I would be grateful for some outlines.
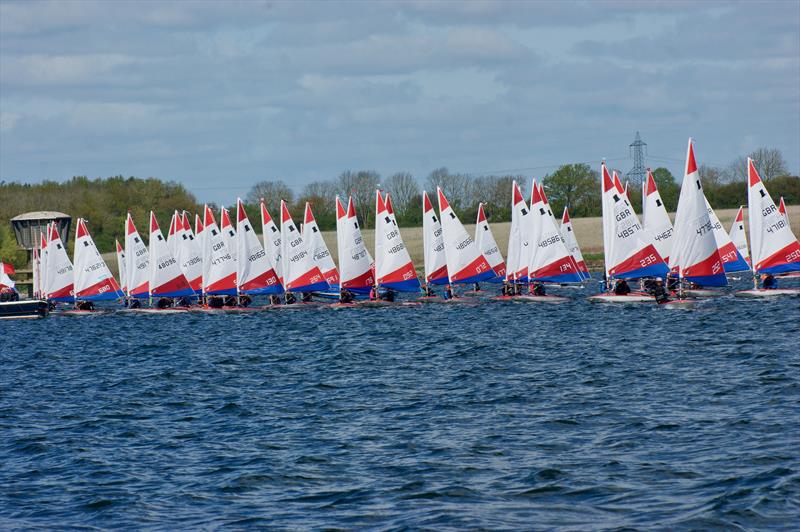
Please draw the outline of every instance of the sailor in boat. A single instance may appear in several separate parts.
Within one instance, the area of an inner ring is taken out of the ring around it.
[[[162,297],[163,298],[159,298],[156,305],[158,309],[166,309],[172,307],[174,304],[174,300],[173,302],[172,298]]]
[[[476,292],[480,292],[481,290],[480,285],[477,281],[476,283],[475,281],[473,289]]]
[[[509,297],[513,295],[513,290],[509,284],[506,280],[504,280],[501,289],[501,295],[503,296],[507,296]]]
[[[426,297],[431,297],[435,296],[435,293],[432,287],[427,283],[425,283],[422,287],[423,295]]]
[[[660,304],[665,303],[669,301],[669,296],[667,291],[661,278],[656,278],[652,289],[648,291],[654,296],[657,303]]]
[[[207,298],[207,307],[215,309],[219,309],[223,307],[225,302],[223,298],[218,296],[211,296]]]
[[[771,274],[767,274],[762,277],[762,288],[768,290],[778,289],[778,283],[776,278]]]
[[[386,289],[383,294],[380,294],[381,298],[382,299],[388,302],[394,302],[396,297],[395,291],[391,289]]]
[[[19,295],[13,287],[8,287],[4,286],[0,288],[0,302],[12,302],[19,301]]]
[[[672,276],[668,276],[667,281],[667,289],[671,291],[677,291],[680,285],[680,281],[678,277]]]
[[[229,295],[224,298],[224,306],[233,307],[237,306],[237,301],[236,297]]]
[[[128,305],[127,303],[128,308],[132,309],[136,309],[141,308],[141,304],[140,300],[135,298],[132,298],[128,300]]]
[[[296,296],[292,293],[290,292],[286,292],[285,294],[284,301],[286,305],[293,304],[297,302]]]
[[[444,290],[443,295],[443,299],[448,300],[455,298],[452,288],[450,284],[446,284]]]
[[[630,294],[631,290],[627,282],[623,279],[618,279],[615,285],[614,291],[615,295],[624,296]]]
[[[269,300],[271,305],[281,305],[282,301],[279,295],[274,294],[269,296]]]
[[[238,306],[245,308],[249,306],[252,302],[252,298],[247,295],[243,295],[239,297]]]
[[[340,292],[339,302],[345,304],[352,303],[354,299],[354,294],[350,291],[344,288],[342,288]]]
[[[175,305],[178,306],[187,307],[191,305],[191,301],[188,296],[183,296],[179,298],[176,301]]]
[[[374,301],[378,299],[378,293],[377,288],[376,286],[372,286],[369,293],[369,300]]]
[[[87,311],[91,311],[95,310],[95,306],[93,302],[91,301],[78,301],[77,305],[76,305],[78,310]]]
[[[544,284],[540,282],[535,282],[530,287],[530,291],[531,295],[540,296],[546,296],[546,290]]]

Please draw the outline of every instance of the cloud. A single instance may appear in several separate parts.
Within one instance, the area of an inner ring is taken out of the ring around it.
[[[799,8],[775,4],[762,8],[754,4],[593,2],[314,2],[179,2],[143,4],[136,2],[4,2],[0,3],[0,179],[69,177],[71,173],[152,175],[182,180],[203,199],[230,203],[229,193],[243,194],[252,180],[280,176],[299,188],[307,181],[332,177],[345,168],[374,168],[385,173],[407,169],[421,176],[439,165],[462,171],[530,167],[626,155],[635,130],[640,130],[654,155],[682,158],[687,136],[698,137],[698,156],[705,162],[725,162],[741,154],[743,139],[780,148],[794,170],[800,167]],[[47,164],[36,163],[40,153],[48,153]]]

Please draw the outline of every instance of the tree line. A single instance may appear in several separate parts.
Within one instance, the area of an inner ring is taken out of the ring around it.
[[[452,172],[441,166],[419,180],[409,172],[398,172],[385,177],[372,170],[345,170],[333,179],[308,183],[297,193],[282,180],[261,181],[254,184],[246,197],[246,211],[257,227],[260,222],[259,201],[263,198],[274,219],[280,220],[280,200],[286,200],[296,221],[301,222],[305,203],[311,203],[318,225],[324,230],[334,230],[336,225],[335,199],[337,195],[345,201],[352,195],[362,226],[372,228],[377,187],[391,193],[399,224],[403,226],[419,226],[422,221],[421,190],[427,190],[432,201],[436,206],[436,188],[440,186],[464,223],[474,223],[479,203],[484,203],[487,216],[493,222],[510,221],[512,181],[517,180],[529,202],[530,177],[522,175],[474,175]],[[52,210],[87,219],[93,236],[100,250],[106,252],[113,250],[114,238],[121,238],[126,214],[130,210],[140,232],[146,234],[149,211],[154,210],[161,224],[167,224],[174,211],[201,212],[202,207],[184,185],[176,182],[118,176],[95,180],[80,175],[64,182],[45,181],[37,184],[29,184],[0,182],[0,257],[19,266],[24,265],[25,253],[18,250],[8,222],[11,217],[28,211]],[[600,216],[600,172],[586,163],[564,164],[541,179],[556,216],[567,204],[573,217]],[[707,197],[714,208],[735,208],[747,201],[746,157],[735,160],[724,170],[703,165],[699,169]],[[789,204],[800,203],[800,178],[788,175],[787,166],[778,150],[762,148],[751,154],[763,179],[769,182],[770,191],[776,200],[782,195]],[[652,171],[666,208],[675,211],[681,186],[668,168],[659,167]],[[635,209],[641,212],[641,191],[636,184],[628,194]],[[169,228],[162,225],[165,234]]]

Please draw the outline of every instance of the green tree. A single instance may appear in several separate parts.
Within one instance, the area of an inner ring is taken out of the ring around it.
[[[542,180],[548,199],[556,216],[563,210],[564,206],[568,206],[571,214],[575,216],[596,216],[600,214],[600,196],[599,173],[587,164],[579,163],[562,165],[554,172],[545,176]]]

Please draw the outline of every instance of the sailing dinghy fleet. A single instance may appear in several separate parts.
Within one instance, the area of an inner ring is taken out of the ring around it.
[[[378,190],[375,196],[375,241],[371,250],[364,239],[353,200],[336,198],[338,266],[333,259],[308,202],[305,206],[302,229],[297,228],[286,203],[282,201],[277,223],[262,200],[260,236],[238,199],[233,220],[226,209],[219,210],[219,224],[211,206],[195,216],[193,229],[188,212],[174,212],[165,238],[154,213],[150,212],[148,245],[144,241],[129,213],[125,222],[123,243],[115,242],[119,281],[115,279],[93,241],[86,220],[78,219],[72,261],[54,223],[49,225],[34,256],[34,294],[48,303],[73,303],[67,314],[93,313],[95,301],[120,300],[130,312],[168,312],[261,309],[251,305],[254,297],[268,297],[268,306],[332,302],[336,306],[394,304],[397,293],[420,294],[416,302],[457,302],[477,299],[457,297],[454,286],[468,286],[464,295],[482,295],[480,283],[496,283],[502,287],[493,300],[560,302],[570,299],[546,293],[546,286],[584,286],[590,277],[566,207],[558,223],[551,209],[543,186],[534,179],[528,204],[517,181],[511,184],[512,217],[505,261],[488,223],[484,205],[479,204],[474,236],[468,232],[442,190],[436,189],[436,209],[427,192],[422,191],[424,263],[421,281],[405,245],[394,212],[391,195]],[[670,220],[651,172],[642,187],[642,219],[635,213],[618,175],[601,163],[602,224],[605,256],[603,290],[588,299],[606,303],[667,301],[674,306],[688,306],[696,298],[721,294],[731,274],[753,273],[754,288],[734,293],[739,296],[756,297],[799,294],[797,289],[758,287],[759,275],[782,275],[800,271],[800,244],[790,228],[782,199],[777,205],[770,196],[752,161],[748,160],[749,253],[741,207],[729,232],[725,230],[705,197],[691,139],[688,144],[685,170],[674,225]],[[619,289],[634,279],[640,281],[641,290]]]

